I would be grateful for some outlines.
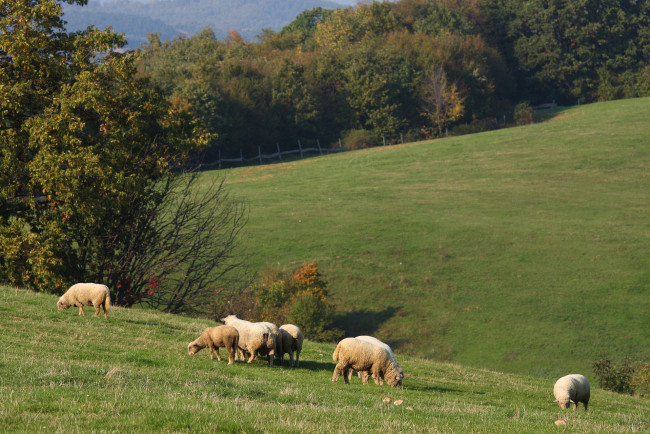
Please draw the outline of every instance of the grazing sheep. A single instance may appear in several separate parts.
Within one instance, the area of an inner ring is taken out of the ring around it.
[[[95,309],[95,316],[98,316],[100,312],[100,306],[103,306],[106,319],[107,313],[111,305],[109,288],[106,285],[93,283],[78,283],[71,286],[60,298],[57,303],[58,310],[62,311],[67,309],[72,306],[79,306],[79,315],[85,315],[83,308],[84,305],[92,305]]]
[[[355,338],[369,343],[383,348],[388,351],[391,359],[395,365],[399,373],[400,377],[400,381],[402,381],[404,377],[404,373],[403,370],[397,361],[395,356],[390,346],[375,337],[363,335],[362,336],[358,336]],[[367,383],[370,372],[368,371],[358,371],[358,376],[363,380],[364,384]],[[352,373],[353,375],[353,370],[349,370],[348,379],[351,379]],[[383,385],[383,379],[380,378],[379,381],[380,385]]]
[[[238,346],[239,338],[239,333],[234,327],[223,325],[224,326],[210,327],[205,329],[199,338],[188,344],[188,354],[191,356],[206,347],[210,347],[210,354],[211,360],[214,360],[214,352],[216,352],[218,362],[222,360],[219,351],[219,347],[225,347],[229,355],[229,360],[228,364],[233,364]]]
[[[238,347],[243,361],[244,351],[251,355],[247,362],[250,363],[257,357],[257,354],[269,356],[269,366],[273,366],[273,359],[275,346],[276,346],[271,329],[266,325],[258,323],[252,323],[248,321],[237,318],[236,315],[230,315],[220,320],[225,324],[234,327],[239,333],[239,340]]]
[[[588,380],[585,376],[578,374],[570,374],[557,380],[554,386],[553,393],[556,401],[561,408],[569,408],[572,402],[574,405],[574,411],[576,410],[579,402],[583,403],[586,412],[588,408],[588,404],[590,397],[590,384]]]
[[[357,371],[369,371],[374,379],[375,383],[379,385],[380,379],[384,379],[393,387],[401,386],[402,380],[398,367],[391,358],[389,353],[386,349],[355,338],[344,338],[337,346],[333,354],[333,360],[338,362],[334,370],[332,381],[336,382],[342,373],[346,384],[349,383],[349,369],[353,369]],[[367,377],[363,382],[367,385]]]
[[[292,324],[285,324],[280,327],[280,331],[282,338],[282,352],[280,355],[280,363],[283,362],[284,353],[288,353],[290,357],[290,366],[294,366],[294,351],[296,352],[295,361],[295,367],[299,367],[299,358],[304,339],[303,333],[301,331],[298,327]]]

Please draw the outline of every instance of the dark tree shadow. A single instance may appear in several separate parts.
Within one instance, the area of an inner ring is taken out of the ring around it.
[[[395,315],[400,309],[400,307],[389,307],[380,311],[371,311],[366,309],[353,311],[342,314],[335,315],[334,320],[334,325],[339,328],[344,330],[346,335],[352,337],[362,335],[371,335],[375,333],[383,323]]]

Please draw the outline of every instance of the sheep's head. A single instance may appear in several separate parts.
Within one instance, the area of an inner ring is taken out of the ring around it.
[[[236,315],[229,315],[225,317],[220,319],[221,322],[227,325],[229,321],[230,321],[238,319]]]
[[[198,352],[198,351],[203,348],[201,347],[194,342],[190,342],[192,343],[188,344],[188,352],[189,356],[191,356]]]
[[[574,404],[574,401],[567,399],[560,400],[556,399],[554,402],[558,403],[559,407],[564,409],[568,409],[573,402]]]
[[[62,311],[67,309],[71,306],[67,304],[62,300],[60,298],[59,301],[57,303],[57,307],[59,311]]]
[[[385,379],[391,387],[398,387],[402,385],[402,381],[404,377],[403,371],[401,370],[401,366],[398,370],[394,365],[391,365],[384,376]]]

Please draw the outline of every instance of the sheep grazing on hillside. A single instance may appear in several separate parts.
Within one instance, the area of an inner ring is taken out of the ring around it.
[[[225,324],[234,327],[239,332],[239,343],[238,345],[242,360],[244,360],[244,352],[247,352],[250,356],[247,363],[251,363],[258,355],[268,355],[269,366],[273,366],[274,350],[276,346],[271,329],[266,325],[258,323],[252,323],[248,321],[237,318],[236,315],[230,315],[220,320]]]
[[[290,366],[299,367],[299,357],[302,349],[304,338],[303,334],[299,328],[292,324],[285,324],[280,327],[280,331],[282,338],[282,352],[280,355],[280,363],[283,363],[283,358],[285,353],[288,353],[290,358]],[[294,363],[294,352],[296,353],[295,358],[295,366]]]
[[[369,371],[374,379],[375,383],[379,385],[381,379],[385,380],[393,387],[401,386],[402,380],[400,370],[396,364],[391,358],[389,353],[386,349],[355,338],[344,338],[337,346],[333,354],[333,360],[338,362],[334,370],[332,381],[336,382],[342,373],[346,384],[349,383],[349,369],[353,369],[357,371]],[[367,377],[363,382],[367,385]]]
[[[72,306],[79,306],[79,315],[85,315],[83,308],[84,305],[92,305],[95,309],[95,316],[98,316],[100,312],[100,306],[104,308],[105,318],[107,318],[107,313],[111,305],[110,294],[108,287],[106,285],[93,283],[78,283],[71,286],[60,298],[57,303],[58,310],[62,311],[67,309]]]
[[[390,357],[397,369],[399,373],[400,377],[400,381],[402,381],[404,377],[404,373],[402,368],[396,359],[391,347],[382,341],[374,337],[370,336],[363,335],[361,336],[357,336],[356,339],[361,340],[380,347],[384,348],[389,353]],[[359,377],[363,380],[364,384],[367,383],[370,372],[368,371],[358,371]],[[352,373],[353,375],[353,370],[349,370],[348,379],[351,379]],[[380,385],[383,385],[383,379],[380,378],[379,381]]]
[[[211,360],[214,360],[214,353],[216,352],[218,362],[222,360],[219,351],[219,347],[225,347],[229,355],[229,360],[228,364],[233,364],[234,362],[239,340],[239,333],[234,327],[223,325],[224,326],[210,327],[205,329],[199,338],[188,344],[188,354],[191,356],[206,347],[210,347],[210,354]]]
[[[574,412],[577,408],[579,402],[584,403],[585,413],[588,409],[588,404],[590,397],[590,384],[588,380],[585,376],[578,374],[570,374],[557,380],[554,386],[553,391],[554,397],[556,398],[554,402],[558,403],[559,407],[564,409],[569,408],[571,404],[574,404]]]
[[[279,328],[275,324],[268,322],[258,322],[252,324],[260,324],[269,328],[273,337],[274,343],[274,358],[277,363],[281,364],[282,350],[282,342],[283,344],[281,333]]]

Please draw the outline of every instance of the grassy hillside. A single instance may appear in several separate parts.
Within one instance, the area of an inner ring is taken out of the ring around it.
[[[246,243],[255,270],[274,265],[290,269],[305,262],[318,261],[340,314],[337,322],[351,334],[374,334],[404,353],[492,369],[538,375],[557,375],[567,371],[589,372],[593,360],[603,354],[617,359],[629,354],[635,361],[650,360],[650,269],[650,98],[580,106],[543,113],[549,119],[534,125],[448,139],[366,150],[289,163],[205,173],[207,177],[226,175],[233,194],[249,203],[250,215]]]
[[[56,297],[0,286],[0,425],[3,431],[52,432],[56,431],[167,432],[442,432],[556,432],[555,419],[564,418],[572,432],[637,432],[650,430],[650,401],[598,390],[594,386],[589,412],[564,410],[551,403],[553,378],[540,378],[500,373],[410,357],[396,353],[407,375],[404,387],[397,389],[371,384],[363,386],[358,378],[349,385],[331,382],[333,345],[306,342],[300,368],[268,367],[260,360],[251,365],[211,361],[206,349],[191,358],[187,354],[187,344],[212,322],[140,310],[113,308],[108,319],[78,316],[75,308],[61,313],[56,310]],[[383,403],[384,396],[404,400],[401,406]]]

